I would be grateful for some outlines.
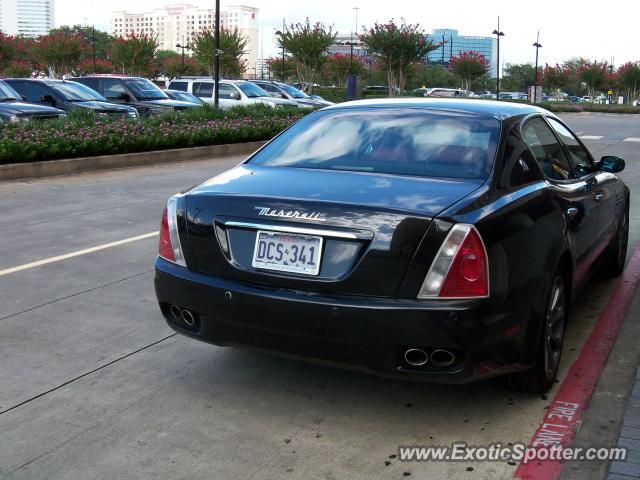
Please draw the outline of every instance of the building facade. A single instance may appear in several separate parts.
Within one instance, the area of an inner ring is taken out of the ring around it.
[[[172,4],[146,12],[134,13],[123,11],[112,12],[110,26],[111,34],[115,36],[124,36],[131,33],[152,35],[156,36],[160,49],[182,52],[176,45],[189,46],[197,32],[213,29],[215,25],[215,10],[202,8],[189,4]],[[247,66],[247,73],[252,75],[258,63],[259,43],[259,8],[244,5],[230,5],[222,8],[220,12],[220,20],[223,27],[230,29],[236,29],[248,39],[247,52],[244,56]]]
[[[50,33],[48,32],[54,28],[54,0],[0,0],[0,31],[8,35],[22,35],[32,37]]]
[[[453,57],[460,55],[462,52],[475,51],[485,56],[490,65],[490,75],[495,78],[497,74],[497,43],[496,39],[492,37],[459,35],[458,30],[450,29],[436,29],[427,37],[435,43],[443,45],[427,54],[429,63],[448,65]]]

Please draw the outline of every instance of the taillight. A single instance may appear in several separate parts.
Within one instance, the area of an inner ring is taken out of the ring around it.
[[[164,211],[162,219],[160,231],[159,252],[159,256],[167,260],[186,267],[186,263],[182,251],[178,232],[177,221],[177,199],[175,196],[170,198]]]
[[[419,299],[438,298],[462,299],[467,298],[480,298],[489,296],[489,281],[488,258],[484,244],[477,230],[472,225],[458,224],[453,227],[442,244],[434,260],[424,281],[418,296]]]

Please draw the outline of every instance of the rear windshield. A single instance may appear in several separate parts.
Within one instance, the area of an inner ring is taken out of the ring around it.
[[[304,118],[269,144],[249,160],[250,164],[259,165],[354,171],[433,177],[476,179],[487,178],[491,171],[500,133],[500,122],[492,118],[448,112],[428,111],[412,108],[390,108],[386,107],[319,111]]]

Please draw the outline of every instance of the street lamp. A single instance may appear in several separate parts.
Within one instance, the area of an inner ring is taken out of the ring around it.
[[[349,73],[353,75],[353,48],[354,44],[353,37],[353,32],[352,32],[350,37],[350,46],[351,44],[350,53],[350,66]],[[355,31],[357,35],[358,23],[358,12],[360,8],[356,6],[352,9],[355,11]]]
[[[219,105],[219,91],[220,69],[220,0],[216,0],[215,23],[215,35],[214,39],[215,45],[214,68],[214,106],[217,108]]]
[[[535,43],[533,45],[536,49],[535,64],[534,85],[533,102],[535,105],[537,98],[538,75],[538,67],[539,53],[539,49],[543,47],[542,46],[539,42],[539,30],[537,34],[537,39]]]
[[[184,74],[185,62],[185,49],[190,51],[191,47],[188,45],[184,45],[184,46],[179,43],[177,45],[176,43],[176,48],[182,49],[181,50],[181,74]]]
[[[285,51],[283,35],[284,35],[285,23],[284,18],[283,21],[283,31],[278,30],[277,32],[276,30],[276,35],[280,36],[281,43],[282,47],[282,62],[281,75],[281,79],[282,83],[285,83]]]
[[[496,99],[499,99],[500,87],[500,37],[505,35],[500,29],[500,19],[498,15],[498,27],[491,34],[496,35],[497,39],[497,69],[496,92]]]

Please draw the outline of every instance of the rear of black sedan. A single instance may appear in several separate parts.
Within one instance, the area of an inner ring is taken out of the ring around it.
[[[481,102],[402,100],[352,103],[325,109],[307,116],[235,168],[169,200],[163,219],[155,283],[160,308],[168,324],[179,333],[219,345],[239,345],[368,371],[379,375],[423,381],[461,382],[511,373],[515,385],[532,392],[549,389],[557,370],[572,286],[579,281],[564,214],[520,134],[521,119],[544,112],[533,107]]]

